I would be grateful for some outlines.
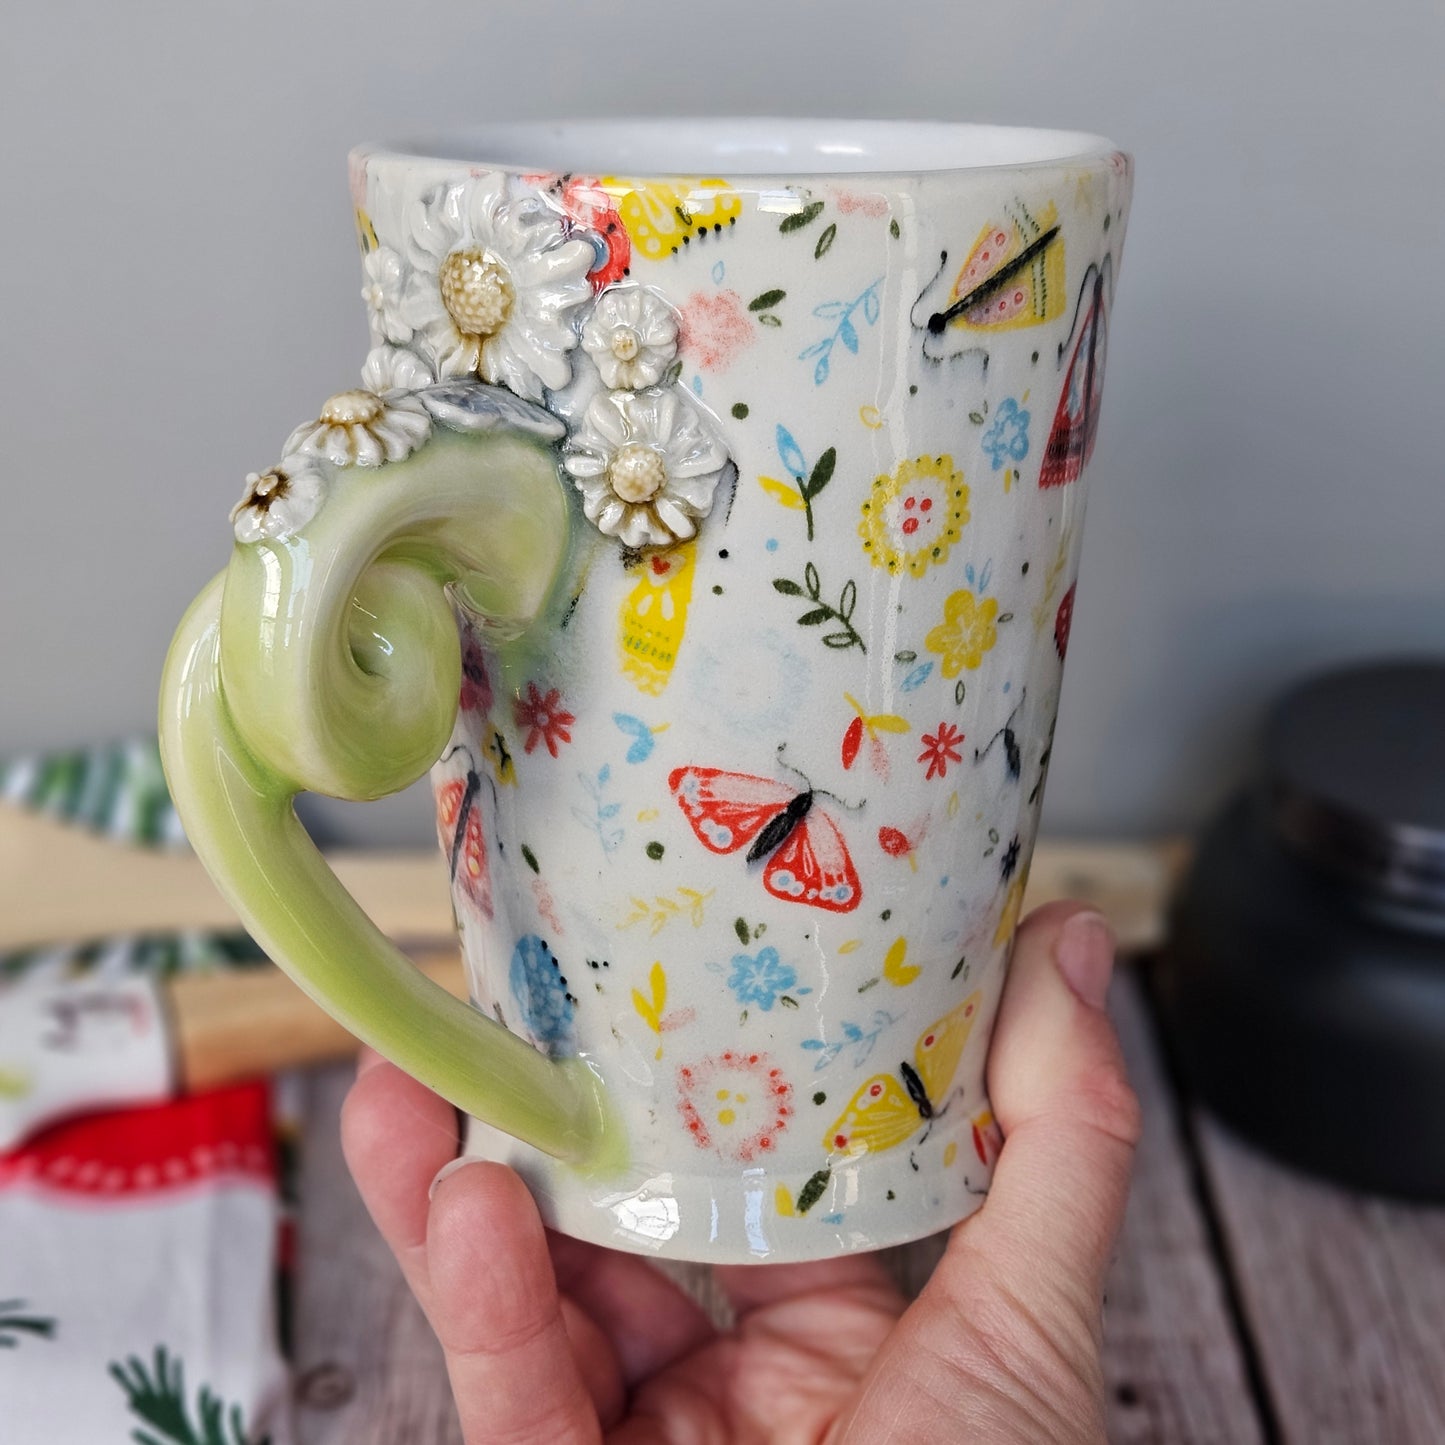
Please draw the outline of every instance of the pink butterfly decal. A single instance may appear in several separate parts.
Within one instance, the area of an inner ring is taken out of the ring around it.
[[[479,804],[480,778],[475,768],[468,768],[464,777],[457,777],[436,786],[435,793],[439,842],[447,859],[454,890],[486,919],[492,919],[494,913],[490,872]]]
[[[1086,278],[1083,289],[1090,295],[1069,363],[1061,396],[1044,453],[1039,484],[1041,488],[1061,487],[1077,480],[1092,455],[1098,429],[1107,343],[1107,318],[1103,272],[1095,268],[1091,284]]]
[[[774,780],[719,769],[688,766],[673,770],[668,784],[699,841],[714,854],[729,854],[747,848],[747,862],[767,860],[763,870],[763,887],[776,898],[841,913],[853,911],[862,899],[861,887],[853,861],[837,825],[816,804],[812,788],[801,792]]]

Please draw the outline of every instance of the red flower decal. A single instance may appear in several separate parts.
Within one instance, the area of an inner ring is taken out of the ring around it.
[[[552,688],[543,696],[534,682],[527,685],[527,697],[514,699],[514,714],[518,727],[528,729],[523,750],[530,755],[540,742],[545,744],[551,757],[558,757],[559,743],[571,743],[570,727],[575,723],[575,716],[561,707],[560,689]]]
[[[588,280],[597,291],[627,275],[631,258],[631,242],[612,197],[594,177],[572,177],[563,186],[562,203],[567,214],[580,225],[600,236],[608,254],[589,271]]]
[[[1072,584],[1061,600],[1058,608],[1054,625],[1054,638],[1058,654],[1061,661],[1065,658],[1070,637],[1076,587]]]
[[[917,760],[928,764],[925,780],[946,776],[948,764],[962,762],[962,756],[956,749],[964,738],[964,734],[950,723],[941,721],[935,734],[922,734],[924,747]]]

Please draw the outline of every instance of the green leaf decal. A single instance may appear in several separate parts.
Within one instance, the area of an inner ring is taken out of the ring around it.
[[[830,446],[819,458],[812,470],[807,482],[802,489],[805,501],[811,501],[824,489],[833,476],[836,464],[836,449]]]
[[[784,234],[799,230],[812,223],[821,213],[824,208],[824,202],[815,200],[805,205],[798,211],[788,215],[779,223],[779,230]]]
[[[830,1180],[830,1169],[825,1167],[817,1171],[805,1184],[797,1196],[796,1207],[799,1214],[804,1214],[819,1201],[824,1193]]]

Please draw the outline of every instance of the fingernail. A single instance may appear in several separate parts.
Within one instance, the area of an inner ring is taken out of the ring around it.
[[[466,1166],[487,1162],[479,1156],[471,1155],[463,1155],[449,1161],[440,1168],[434,1177],[429,1187],[428,1194],[429,1200],[434,1198],[435,1194],[443,1182]]]
[[[1115,936],[1107,920],[1098,912],[1086,911],[1072,915],[1061,928],[1055,950],[1055,959],[1060,972],[1075,994],[1089,1007],[1100,1010],[1104,1009],[1114,964]]]

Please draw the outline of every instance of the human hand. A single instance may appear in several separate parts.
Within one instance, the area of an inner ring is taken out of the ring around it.
[[[459,1147],[452,1107],[373,1054],[365,1057],[342,1116],[345,1154],[366,1203],[442,1343],[467,1445],[533,1442],[686,1445],[699,1442],[796,1442],[988,1441],[990,1445],[1097,1445],[1105,1440],[1100,1352],[1103,1281],[1125,1204],[1140,1116],[1103,1003],[1113,960],[1113,939],[1099,916],[1070,903],[1035,912],[1020,929],[987,1068],[991,1103],[1005,1137],[987,1201],[953,1232],[946,1252],[920,1297],[909,1306],[873,1254],[808,1264],[718,1267],[716,1276],[738,1315],[734,1330],[718,1332],[695,1303],[639,1256],[615,1252],[546,1232],[522,1180],[506,1166],[478,1161],[447,1175],[428,1199],[429,1185]]]

